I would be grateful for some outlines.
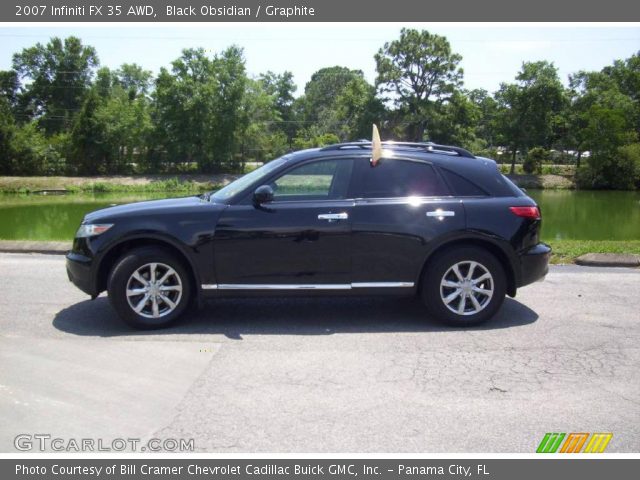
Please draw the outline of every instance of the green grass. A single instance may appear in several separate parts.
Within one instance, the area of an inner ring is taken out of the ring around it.
[[[567,165],[543,164],[541,170],[538,174],[545,175],[561,175],[574,176],[576,168],[575,165]],[[511,164],[509,163],[503,163],[498,165],[501,173],[506,174],[510,174]],[[527,175],[523,168],[523,164],[515,164],[515,175]]]
[[[625,241],[607,240],[600,241],[592,240],[554,240],[548,242],[553,249],[551,263],[555,264],[568,263],[573,263],[578,256],[589,253],[614,253],[633,254],[640,255],[640,240],[629,240]]]
[[[215,185],[210,182],[202,183],[189,181],[183,182],[176,179],[170,179],[168,180],[154,181],[150,183],[142,184],[123,184],[102,182],[88,183],[89,184],[67,186],[66,189],[73,193],[75,192],[86,193],[141,193],[164,192],[197,193],[219,189],[220,185]]]
[[[210,182],[198,182],[190,180],[182,180],[175,178],[153,180],[146,183],[122,183],[115,179],[108,181],[98,181],[66,182],[64,177],[49,178],[45,177],[0,177],[0,193],[24,194],[44,190],[65,190],[69,193],[142,193],[165,192],[188,193],[199,193],[218,189],[223,186]]]

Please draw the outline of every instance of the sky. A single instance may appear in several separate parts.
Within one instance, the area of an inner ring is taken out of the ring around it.
[[[374,55],[385,43],[398,38],[402,26],[427,30],[447,37],[454,52],[461,54],[464,73],[464,86],[469,89],[482,88],[492,92],[498,89],[501,82],[512,82],[524,61],[549,60],[558,67],[561,80],[566,83],[569,74],[581,70],[598,70],[618,59],[627,58],[640,50],[640,24],[607,26],[570,24],[547,26],[536,24],[425,24],[408,25],[388,24],[263,24],[241,25],[212,23],[207,25],[136,25],[36,27],[0,26],[0,69],[10,69],[12,54],[39,42],[46,43],[51,36],[64,37],[74,35],[96,48],[101,65],[116,68],[123,63],[136,63],[155,73],[178,57],[183,48],[202,47],[214,54],[235,43],[244,48],[248,74],[255,76],[269,70],[279,73],[288,70],[292,72],[300,95],[312,74],[320,68],[337,65],[361,70],[372,84],[376,76]]]

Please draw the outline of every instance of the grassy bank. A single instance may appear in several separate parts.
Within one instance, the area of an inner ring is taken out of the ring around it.
[[[29,193],[47,190],[63,190],[69,193],[140,193],[163,192],[196,193],[219,189],[237,177],[237,175],[185,175],[175,176],[150,175],[146,176],[79,177],[0,177],[0,193]]]
[[[614,253],[633,254],[640,255],[640,240],[617,241],[611,240],[598,241],[592,240],[555,240],[546,242],[553,248],[553,253],[551,263],[555,264],[570,263],[574,263],[576,258],[584,254],[591,253]]]
[[[47,190],[63,190],[69,193],[139,193],[162,192],[197,193],[218,189],[239,177],[239,174],[206,175],[184,174],[179,176],[159,175],[128,176],[76,177],[16,177],[0,176],[0,193],[29,193]],[[536,175],[516,174],[508,175],[519,187],[534,189],[575,189],[575,184],[571,176],[567,175],[548,174]]]

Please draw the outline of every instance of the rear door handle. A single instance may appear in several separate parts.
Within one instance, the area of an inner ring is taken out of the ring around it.
[[[348,219],[348,213],[344,212],[340,213],[335,213],[319,214],[318,217],[319,220],[327,220],[331,222],[334,221],[340,220],[344,220]]]
[[[454,211],[450,211],[438,209],[437,210],[431,211],[426,212],[426,216],[431,217],[450,217],[455,216],[455,212]]]

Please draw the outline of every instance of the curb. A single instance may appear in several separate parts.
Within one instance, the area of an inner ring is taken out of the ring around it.
[[[62,255],[67,253],[71,248],[71,243],[60,241],[40,241],[0,240],[0,252],[13,253],[29,253],[52,254],[58,254]]]
[[[581,266],[610,267],[615,267],[636,268],[640,266],[640,256],[631,254],[603,253],[588,253],[580,256],[576,258],[575,263]]]

